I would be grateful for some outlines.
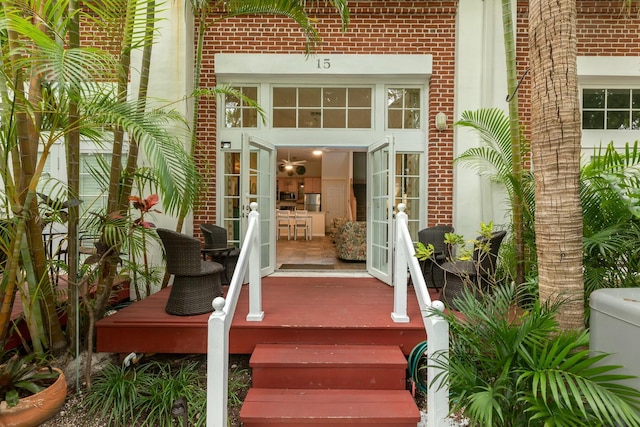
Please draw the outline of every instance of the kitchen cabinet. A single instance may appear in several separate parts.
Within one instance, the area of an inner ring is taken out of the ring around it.
[[[294,178],[278,178],[278,191],[282,192],[286,192],[297,193],[298,191],[298,179]]]
[[[321,193],[322,189],[322,179],[318,177],[314,178],[304,178],[304,187],[305,185],[304,192],[307,193]]]

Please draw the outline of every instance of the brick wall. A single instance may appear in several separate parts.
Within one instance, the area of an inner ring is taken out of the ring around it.
[[[428,119],[431,137],[429,159],[429,223],[452,223],[453,177],[451,164],[453,149],[453,133],[451,129],[438,133],[433,127],[433,115],[440,111],[453,118],[454,64],[456,1],[349,1],[351,21],[346,33],[341,33],[338,14],[331,7],[313,7],[309,9],[309,15],[318,21],[316,27],[322,39],[322,45],[317,49],[317,53],[340,54],[379,54],[383,53],[404,54],[433,54],[433,74],[430,84],[429,103],[430,115]],[[256,16],[252,17],[228,19],[211,27],[206,40],[202,81],[203,87],[215,86],[214,53],[302,53],[304,49],[304,39],[292,20],[280,17]],[[205,100],[200,105],[197,163],[203,168],[206,164],[205,182],[209,183],[207,193],[202,197],[203,205],[196,211],[195,222],[207,221],[212,222],[215,217],[215,188],[216,116],[214,100]]]
[[[433,73],[429,89],[429,132],[428,187],[429,225],[452,222],[453,196],[453,173],[451,164],[453,156],[453,130],[438,132],[433,127],[433,116],[440,111],[453,118],[455,28],[457,1],[350,1],[351,22],[347,32],[341,33],[338,16],[330,7],[314,7],[309,9],[310,15],[317,20],[317,28],[324,43],[317,49],[318,53],[378,54],[383,53],[408,54],[433,54]],[[294,23],[286,18],[267,16],[228,19],[212,26],[207,35],[204,50],[202,77],[202,87],[215,87],[214,53],[300,53],[304,51],[304,39]],[[640,42],[638,35],[640,20],[637,10],[624,14],[621,0],[603,1],[578,1],[578,55],[640,55]],[[197,162],[203,173],[207,189],[195,214],[195,222],[213,222],[215,217],[216,112],[214,99],[203,99],[200,104]],[[520,1],[518,5],[516,41],[517,45],[518,77],[523,76],[528,67],[528,55],[527,2]],[[518,93],[522,120],[526,128],[531,114],[529,104],[531,94],[530,79],[525,77]]]

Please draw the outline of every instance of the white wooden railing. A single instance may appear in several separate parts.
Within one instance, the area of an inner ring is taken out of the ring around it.
[[[247,316],[247,321],[260,321],[265,317],[262,310],[260,230],[260,218],[257,210],[258,204],[254,202],[250,204],[251,211],[248,216],[248,226],[237,263],[229,287],[226,300],[221,297],[215,298],[213,302],[214,311],[210,316],[208,321],[207,384],[207,392],[206,423],[207,427],[227,427],[228,371],[229,333],[237,302],[244,279],[248,272],[249,286],[249,312]]]
[[[435,367],[435,358],[448,359],[449,339],[449,326],[446,320],[432,312],[444,310],[444,304],[438,300],[432,301],[428,292],[424,278],[418,261],[415,256],[415,248],[408,229],[408,217],[405,212],[406,206],[399,203],[396,218],[396,233],[394,265],[394,310],[391,315],[392,319],[397,323],[410,322],[407,313],[407,268],[410,273],[428,338],[427,353],[428,366],[427,371],[428,382],[439,373],[441,366]],[[447,383],[436,385],[429,384],[427,396],[427,427],[442,427],[450,425],[448,418],[449,406],[449,392]]]
[[[235,270],[229,288],[226,300],[220,296],[213,301],[214,312],[210,316],[208,322],[207,386],[207,427],[227,427],[228,369],[229,331],[244,278],[248,275],[249,283],[249,310],[247,321],[260,321],[265,317],[262,308],[260,230],[260,218],[257,210],[258,206],[256,202],[250,204],[251,210],[248,221],[248,227]],[[439,316],[429,315],[435,310],[443,311],[444,305],[439,301],[431,301],[415,252],[412,240],[408,230],[408,221],[405,204],[399,204],[396,219],[396,233],[394,265],[394,311],[390,314],[394,322],[399,323],[409,322],[407,311],[407,268],[410,273],[428,338],[427,355],[429,363],[427,370],[427,378],[434,378],[439,369],[431,366],[435,357],[448,357],[448,323]],[[449,426],[448,417],[449,407],[448,388],[445,384],[438,387],[430,387],[427,399],[428,410],[427,427],[440,427]]]

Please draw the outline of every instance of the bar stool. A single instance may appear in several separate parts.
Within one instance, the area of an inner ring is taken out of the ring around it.
[[[296,210],[294,213],[294,239],[297,240],[299,230],[303,231],[306,240],[310,240],[311,234],[310,218],[307,210]]]
[[[281,230],[285,230],[287,234],[287,239],[290,240],[291,236],[291,219],[289,210],[278,210],[276,215],[277,227],[277,239],[280,240]]]

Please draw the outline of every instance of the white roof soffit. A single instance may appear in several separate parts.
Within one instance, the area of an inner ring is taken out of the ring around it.
[[[385,55],[365,54],[361,55],[351,54],[317,54],[306,56],[302,54],[215,54],[215,71],[217,76],[227,80],[234,78],[246,78],[250,76],[254,79],[265,79],[269,76],[281,76],[286,75],[304,77],[341,76],[371,76],[372,78],[387,77],[408,79],[429,80],[432,73],[432,55]]]

